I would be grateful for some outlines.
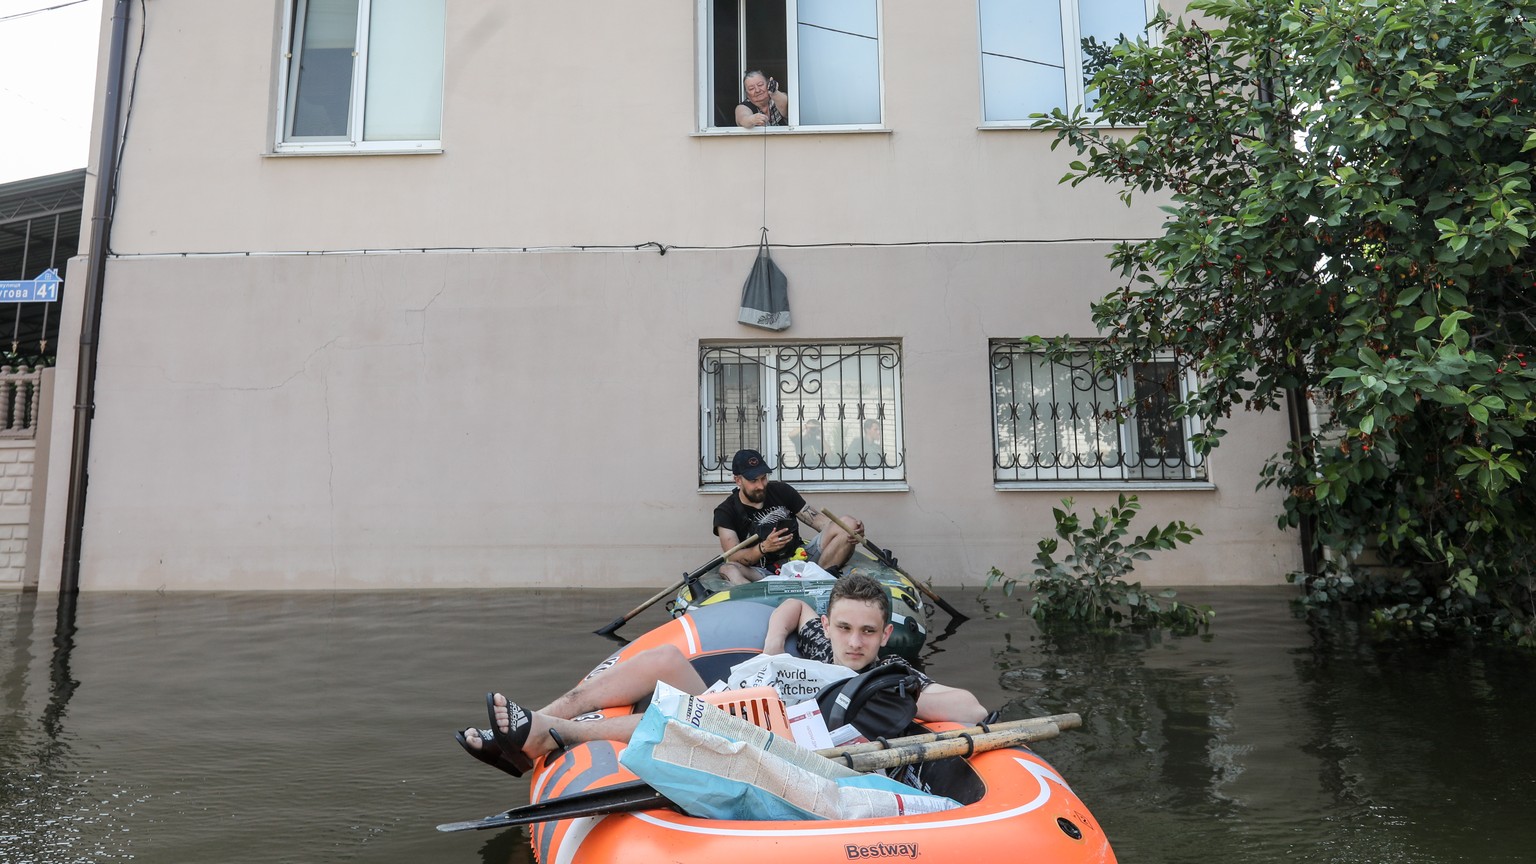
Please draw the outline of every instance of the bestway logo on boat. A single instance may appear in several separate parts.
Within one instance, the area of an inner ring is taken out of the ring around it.
[[[845,846],[846,858],[853,859],[895,857],[916,858],[919,853],[918,843],[895,844],[877,843],[868,845],[849,844]]]

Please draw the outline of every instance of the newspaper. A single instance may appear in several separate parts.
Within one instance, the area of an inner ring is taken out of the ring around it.
[[[690,815],[726,819],[853,819],[931,812],[959,807],[953,800],[927,794],[879,775],[861,774],[664,684],[659,684],[651,704],[620,760],[627,768],[668,797]]]

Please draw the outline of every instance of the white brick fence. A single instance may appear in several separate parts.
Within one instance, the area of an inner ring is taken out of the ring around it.
[[[52,380],[52,370],[0,366],[0,591],[36,587],[39,553],[38,542],[41,538],[41,506],[34,507],[34,489],[38,487],[39,444],[46,449],[46,436],[39,436],[39,421],[44,419]]]

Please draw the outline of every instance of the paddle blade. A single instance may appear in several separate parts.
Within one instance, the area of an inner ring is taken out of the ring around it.
[[[498,815],[476,820],[438,824],[435,829],[441,832],[450,833],[471,830],[481,830],[491,828],[509,826],[514,823],[501,822],[502,817]]]
[[[611,787],[531,804],[481,819],[437,825],[437,830],[447,833],[510,827],[546,821],[655,809],[672,806],[672,802],[647,784],[636,782],[630,782]]]
[[[607,636],[614,634],[616,630],[625,624],[629,620],[622,615],[603,627],[593,631],[596,635]]]

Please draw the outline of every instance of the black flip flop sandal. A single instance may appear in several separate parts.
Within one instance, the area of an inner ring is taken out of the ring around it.
[[[521,772],[514,763],[506,758],[496,741],[492,729],[483,729],[475,732],[480,741],[480,748],[471,747],[463,731],[455,731],[454,738],[464,750],[479,761],[515,776],[521,776]]]
[[[508,699],[505,707],[508,713],[509,728],[505,733],[500,729],[497,722],[494,698],[496,694],[488,692],[486,700],[492,735],[501,752],[501,757],[507,765],[501,767],[516,776],[520,776],[533,767],[533,761],[522,750],[532,726],[532,714]]]

